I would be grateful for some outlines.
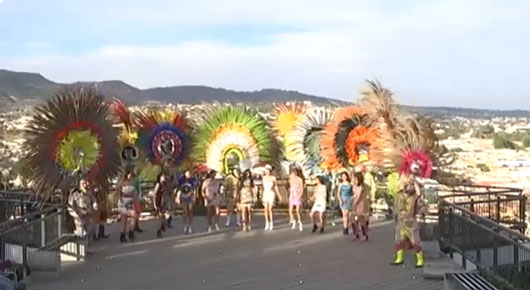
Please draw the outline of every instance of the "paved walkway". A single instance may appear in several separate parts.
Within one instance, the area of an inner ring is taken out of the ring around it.
[[[392,260],[393,226],[388,222],[371,225],[371,241],[364,243],[352,242],[349,237],[342,236],[339,227],[329,227],[324,234],[311,233],[309,223],[303,232],[294,231],[287,227],[287,219],[277,220],[278,228],[271,232],[264,232],[261,226],[248,233],[224,228],[220,232],[183,235],[179,217],[175,227],[162,239],[155,239],[155,222],[149,221],[144,223],[145,233],[137,235],[138,241],[134,243],[120,244],[116,225],[109,226],[113,236],[109,240],[96,244],[97,252],[86,261],[63,267],[58,278],[31,280],[29,290],[122,290],[145,289],[155,290],[194,289],[327,289],[365,289],[369,290],[384,289],[398,290],[402,289],[443,290],[443,282],[424,280],[421,275],[422,271],[414,268],[412,256],[407,262],[405,267],[393,267],[388,264]],[[196,222],[195,232],[205,228],[204,219],[200,217]],[[262,225],[263,217],[256,217],[256,224]]]

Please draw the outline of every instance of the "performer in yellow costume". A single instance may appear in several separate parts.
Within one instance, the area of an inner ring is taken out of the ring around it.
[[[412,176],[405,178],[396,197],[394,207],[396,214],[396,222],[395,240],[396,258],[392,265],[402,265],[404,262],[404,253],[405,249],[411,249],[415,251],[416,255],[416,267],[424,267],[424,258],[421,246],[421,242],[419,232],[419,225],[418,216],[425,214],[425,207],[419,191],[419,187]]]

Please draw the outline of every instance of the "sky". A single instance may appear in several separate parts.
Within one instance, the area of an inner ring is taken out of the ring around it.
[[[0,69],[37,72],[56,82],[95,81],[119,79],[139,88],[179,85],[202,85],[249,91],[265,88],[278,88],[355,102],[366,79],[377,79],[394,92],[398,102],[411,105],[467,107],[495,109],[530,109],[530,12],[529,0],[316,0],[189,0],[77,0],[0,0]]]

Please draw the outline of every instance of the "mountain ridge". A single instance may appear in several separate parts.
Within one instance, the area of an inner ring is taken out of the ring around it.
[[[216,88],[200,85],[186,85],[148,88],[149,89],[139,89],[121,80],[89,81],[80,81],[68,84],[62,84],[49,80],[40,73],[28,72],[17,72],[4,69],[0,69],[0,102],[13,102],[17,100],[45,100],[51,97],[64,86],[73,85],[95,86],[100,93],[109,98],[116,97],[131,105],[141,104],[151,101],[166,103],[176,103],[199,104],[205,102],[255,103],[297,101],[310,101],[318,104],[331,105],[342,105],[349,104],[349,102],[318,96],[306,94],[297,91],[266,88],[254,91],[238,91],[221,88]],[[466,108],[413,106],[403,105],[405,109],[415,113],[432,115],[437,117],[458,116],[473,118],[512,117],[530,117],[530,111],[522,110],[497,110]]]

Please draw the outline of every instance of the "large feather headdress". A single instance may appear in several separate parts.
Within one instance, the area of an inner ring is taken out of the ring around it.
[[[137,116],[132,112],[127,107],[120,99],[114,99],[111,106],[113,112],[118,121],[118,125],[120,126],[120,131],[118,139],[120,146],[119,156],[120,156],[123,168],[128,168],[135,167],[142,162],[141,151],[138,143],[138,139]]]
[[[307,110],[306,114],[295,124],[295,128],[287,134],[287,139],[292,141],[290,146],[286,146],[286,155],[291,157],[291,160],[301,165],[305,172],[313,175],[319,171],[324,160],[321,153],[322,150],[321,141],[324,134],[324,127],[332,118],[332,113],[329,109],[318,107],[314,107]]]
[[[120,161],[116,151],[118,147],[117,138],[117,130],[113,128],[109,106],[103,101],[103,97],[97,94],[95,88],[79,87],[70,87],[61,91],[45,104],[36,108],[35,113],[26,130],[27,139],[25,145],[27,170],[25,170],[27,177],[35,183],[36,191],[42,194],[50,195],[57,189],[66,189],[75,185],[81,177],[86,178],[105,188],[108,186],[110,179],[114,178],[117,173]]]
[[[163,167],[177,167],[183,164],[190,151],[190,127],[185,117],[182,113],[176,112],[168,108],[162,109],[150,108],[141,113],[138,118],[139,130],[139,142],[149,161],[153,164],[159,165]]]
[[[247,167],[251,164],[270,161],[272,156],[273,144],[271,133],[267,126],[265,119],[256,112],[250,110],[244,107],[234,107],[230,106],[220,107],[211,107],[205,109],[204,116],[195,135],[193,155],[195,161],[205,163],[210,169],[214,169],[219,172],[227,173],[232,167]]]
[[[276,105],[275,109],[273,114],[274,118],[272,122],[272,126],[279,140],[283,144],[284,152],[284,157],[289,161],[295,161],[293,156],[291,155],[292,151],[291,147],[296,145],[296,141],[291,138],[291,133],[296,127],[299,122],[306,116],[307,108],[306,106],[300,103],[292,102],[288,102],[288,103]]]
[[[344,167],[351,167],[357,164],[368,160],[368,153],[378,146],[378,135],[377,130],[372,128],[364,108],[353,106],[336,109],[333,118],[325,127],[325,132],[322,138],[321,145],[323,149],[322,154],[325,160],[324,166],[335,170]]]
[[[361,105],[367,109],[368,116],[375,126],[377,126],[382,133],[384,141],[384,148],[379,151],[381,158],[391,162],[398,171],[402,174],[414,174],[424,177],[430,177],[432,172],[433,162],[433,157],[428,154],[434,152],[437,145],[437,139],[434,133],[433,124],[433,120],[429,118],[407,115],[399,111],[398,107],[393,98],[392,92],[384,87],[377,81],[367,81],[367,84],[362,93],[361,98]]]

